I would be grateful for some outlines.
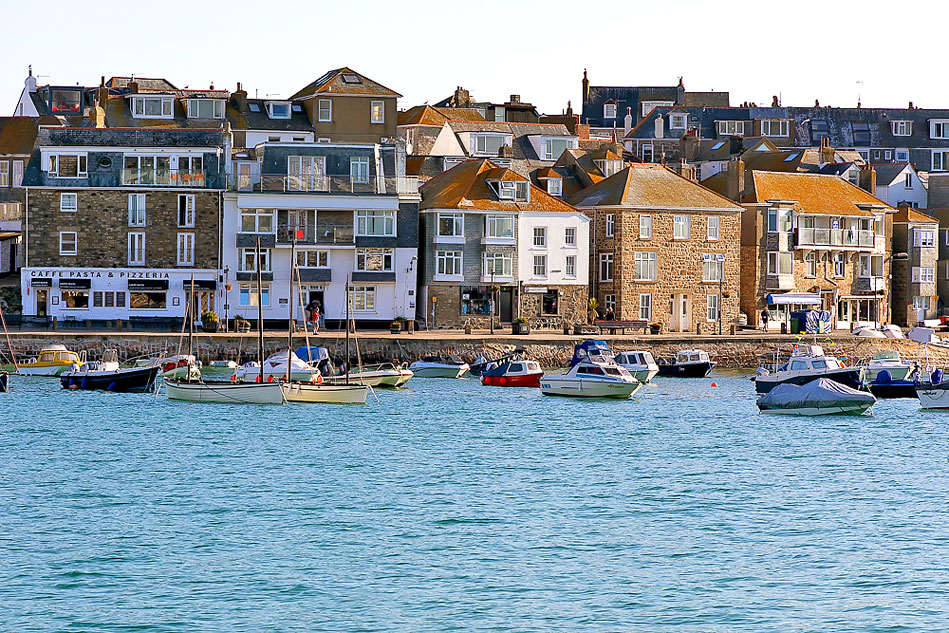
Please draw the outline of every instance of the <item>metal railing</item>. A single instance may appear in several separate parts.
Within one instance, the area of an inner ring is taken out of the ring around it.
[[[873,248],[875,244],[875,236],[873,231],[867,230],[835,229],[819,228],[799,228],[798,233],[797,246],[836,246],[866,248]]]
[[[21,203],[0,203],[0,221],[17,221],[22,220],[22,207]]]
[[[346,244],[355,244],[355,236],[353,224],[338,224],[317,222],[315,226],[311,224],[302,227],[298,226],[291,227],[279,226],[277,230],[276,243],[281,244],[291,244],[295,237],[297,245],[308,245],[315,244],[319,245]]]
[[[260,176],[246,175],[232,175],[229,180],[229,188],[238,191],[323,193],[414,195],[418,193],[418,176],[392,177],[374,176],[364,177],[354,177],[350,174],[340,175],[310,174],[289,175],[275,174],[261,174]]]
[[[122,184],[128,186],[144,185],[151,186],[205,187],[208,181],[205,171],[195,170],[182,170],[167,168],[142,169],[138,168],[122,168]]]

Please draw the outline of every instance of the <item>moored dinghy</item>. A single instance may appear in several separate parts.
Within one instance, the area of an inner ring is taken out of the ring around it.
[[[757,405],[761,413],[811,416],[833,414],[862,414],[871,408],[877,400],[872,394],[854,389],[827,378],[818,378],[804,385],[788,383],[777,385],[757,400]]]
[[[517,358],[509,358],[496,367],[481,373],[481,384],[486,385],[508,387],[540,387],[540,380],[544,373],[537,361]]]
[[[118,361],[118,355],[115,349],[109,349],[104,352],[101,360],[88,362],[81,365],[77,365],[60,375],[61,384],[64,389],[99,390],[117,392],[140,392],[151,391],[154,387],[161,368],[157,365],[143,367],[121,368]]]

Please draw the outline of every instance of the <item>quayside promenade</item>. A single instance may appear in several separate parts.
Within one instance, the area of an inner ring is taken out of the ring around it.
[[[490,357],[501,355],[520,345],[546,368],[568,365],[575,343],[591,337],[605,340],[616,350],[641,349],[651,351],[656,357],[673,356],[677,350],[696,347],[708,351],[720,368],[741,368],[756,367],[758,355],[771,353],[778,345],[786,349],[794,343],[812,343],[816,338],[811,335],[789,335],[748,332],[731,335],[662,334],[658,335],[566,335],[543,332],[523,335],[445,330],[396,334],[380,331],[359,332],[351,341],[354,352],[357,341],[363,362],[396,361],[412,361],[424,355],[441,354],[458,354],[471,359],[480,354]],[[44,345],[60,343],[75,351],[85,350],[90,358],[96,358],[103,349],[115,348],[122,360],[171,354],[187,352],[188,340],[176,333],[96,331],[10,331],[11,343],[18,357],[34,356]],[[919,359],[920,350],[917,343],[907,340],[862,338],[847,334],[817,335],[816,340],[829,353],[845,357],[868,358],[881,350],[894,349],[905,359]],[[196,333],[193,342],[193,354],[203,362],[220,359],[244,360],[256,357],[257,333]],[[344,332],[322,330],[318,336],[309,335],[310,344],[327,347],[335,357],[345,354]],[[265,355],[284,349],[287,343],[287,332],[275,331],[264,332]],[[931,346],[927,349],[930,360],[938,366],[949,366],[949,347]],[[293,344],[295,348],[306,343],[303,333],[294,336]]]

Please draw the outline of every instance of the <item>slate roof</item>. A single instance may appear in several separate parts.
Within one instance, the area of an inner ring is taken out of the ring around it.
[[[879,186],[887,186],[891,184],[901,175],[908,165],[908,163],[893,163],[891,164],[873,164],[872,166],[876,173],[876,184]]]
[[[292,96],[290,100],[306,99],[323,94],[337,94],[396,97],[401,97],[402,95],[374,81],[347,67],[343,67],[329,71],[315,81],[307,85]],[[352,83],[344,81],[343,75],[356,75],[359,79],[359,83]]]
[[[38,130],[37,120],[29,117],[0,117],[0,155],[31,155]]]
[[[121,77],[111,77],[105,84],[107,87],[122,90],[127,90],[130,82],[134,81],[139,85],[139,90],[146,91],[174,91],[179,90],[172,83],[163,78],[143,78]]]
[[[892,207],[862,189],[835,175],[804,173],[785,173],[754,171],[746,175],[746,188],[742,203],[766,202],[770,200],[795,201],[794,207],[797,212],[807,214],[873,217],[873,213],[864,207],[871,206],[892,211]]]
[[[555,136],[572,136],[563,124],[519,123],[514,123],[483,121],[458,121],[452,120],[447,122],[454,133],[469,132],[500,132],[512,134],[513,152],[515,159],[542,160],[536,153],[528,137],[532,135]],[[463,148],[466,152],[469,148]]]
[[[298,113],[291,108],[291,115],[289,119],[271,119],[267,113],[266,103],[270,99],[247,99],[247,107],[243,109],[239,107],[237,99],[233,95],[227,103],[225,114],[233,129],[238,130],[286,131],[290,132],[295,131],[307,132],[315,130],[304,108]],[[253,112],[250,108],[250,104],[256,104],[260,112]]]
[[[445,209],[555,212],[577,212],[574,207],[548,194],[542,189],[530,183],[529,201],[500,200],[488,183],[489,180],[498,179],[530,182],[528,179],[509,169],[499,167],[487,159],[465,161],[430,180],[420,188],[422,199],[419,209]]]
[[[589,86],[589,98],[583,102],[581,122],[593,126],[622,127],[627,107],[631,108],[634,124],[641,119],[641,103],[648,101],[669,101],[676,105],[691,107],[729,107],[729,92],[688,92],[678,86],[662,86],[658,87],[640,86]],[[603,119],[604,104],[611,101],[617,105],[617,119]]]
[[[98,128],[41,128],[37,135],[36,146],[112,146],[135,147],[216,147],[223,144],[222,131],[210,129],[162,129]]]
[[[912,208],[904,207],[897,210],[893,217],[893,223],[908,223],[937,224],[939,223],[938,219]]]
[[[741,206],[689,179],[682,177],[664,166],[655,164],[631,164],[621,171],[573,196],[569,201],[577,207],[616,206],[657,209],[703,209],[741,212]]]

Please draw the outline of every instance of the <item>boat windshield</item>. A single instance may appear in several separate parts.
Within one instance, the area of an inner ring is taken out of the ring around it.
[[[612,367],[608,367],[604,368],[604,370],[607,375],[612,375],[617,376],[622,375],[620,371],[616,368]]]
[[[833,369],[841,369],[842,367],[841,363],[837,359],[833,358],[827,358],[826,360],[828,368]]]
[[[873,356],[873,360],[895,360],[899,361],[900,359],[899,353],[893,350],[888,350],[877,353]]]
[[[603,375],[604,373],[603,369],[597,366],[580,365],[577,370],[577,374],[598,375]]]
[[[512,363],[509,368],[509,371],[514,372],[519,372],[523,371],[523,365],[520,363]]]
[[[641,355],[643,363],[644,364],[650,364],[654,363],[654,359],[651,353],[649,352],[643,352]]]
[[[812,367],[815,369],[823,370],[827,369],[828,364],[825,360],[821,359],[817,359],[812,362]]]

